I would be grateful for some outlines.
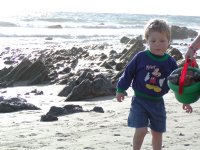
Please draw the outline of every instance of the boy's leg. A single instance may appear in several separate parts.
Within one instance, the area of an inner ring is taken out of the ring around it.
[[[161,132],[157,132],[153,130],[151,130],[152,136],[152,144],[153,150],[161,150],[162,148],[162,133]]]
[[[133,139],[133,150],[140,150],[143,142],[144,138],[148,131],[146,127],[142,128],[137,128],[135,129],[135,133]]]

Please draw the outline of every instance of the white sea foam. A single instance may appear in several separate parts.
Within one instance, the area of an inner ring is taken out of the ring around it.
[[[183,16],[157,15],[118,14],[100,13],[80,13],[58,12],[36,12],[38,13],[27,14],[25,13],[13,15],[9,17],[0,17],[0,51],[3,52],[5,47],[9,47],[12,49],[20,49],[24,51],[24,53],[30,53],[35,50],[41,50],[48,49],[54,47],[69,49],[74,46],[79,47],[98,44],[102,44],[106,43],[111,46],[108,48],[111,50],[122,50],[123,46],[120,42],[120,39],[124,36],[131,38],[139,35],[143,35],[144,27],[149,19],[156,18],[162,18],[168,21],[170,25],[174,25],[183,26],[194,30],[199,31],[200,27],[200,17]],[[172,42],[179,43],[190,43],[192,39],[187,39],[185,40],[176,40]],[[182,53],[185,53],[187,46],[182,46],[178,45],[172,45],[180,49]],[[98,52],[107,53],[109,49],[99,50]],[[92,50],[96,52],[98,49],[90,49]]]

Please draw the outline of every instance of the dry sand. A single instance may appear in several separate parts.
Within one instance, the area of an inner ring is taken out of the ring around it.
[[[125,150],[132,150],[132,137],[134,133],[134,129],[127,127],[127,118],[130,106],[132,93],[131,89],[127,90],[130,96],[127,96],[124,102],[120,103],[116,101],[115,97],[103,97],[94,99],[90,101],[74,102],[64,102],[65,97],[58,97],[57,94],[63,86],[59,86],[51,85],[53,86],[37,87],[20,87],[1,89],[1,91],[8,91],[2,95],[19,95],[26,98],[30,102],[43,109],[42,110],[32,111],[23,111],[12,113],[8,113],[0,114],[1,123],[0,124],[0,150],[30,150],[34,149],[39,150],[55,150],[59,149],[70,150],[118,150],[116,149]],[[200,150],[200,102],[198,101],[192,105],[194,109],[193,114],[188,114],[182,110],[182,105],[174,98],[174,94],[170,91],[165,97],[167,116],[167,131],[163,137],[163,150]],[[63,106],[69,104],[78,104],[82,106],[84,110],[90,110],[95,106],[100,106],[104,108],[105,113],[89,112],[79,113],[58,117],[58,121],[52,122],[40,122],[40,116],[48,112],[48,111],[51,106]],[[145,138],[142,150],[151,150],[151,136],[149,133]],[[36,88],[44,92],[44,95],[25,95],[23,94]]]

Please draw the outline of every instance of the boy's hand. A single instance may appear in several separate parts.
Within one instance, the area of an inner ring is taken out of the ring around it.
[[[193,109],[190,104],[183,104],[183,108],[182,106],[183,110],[186,110],[187,113],[192,113],[193,111]]]
[[[116,96],[116,98],[118,102],[122,102],[124,100],[125,94],[123,93],[118,93],[117,91]]]

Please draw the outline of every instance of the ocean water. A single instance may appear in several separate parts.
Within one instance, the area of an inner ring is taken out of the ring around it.
[[[159,15],[147,15],[137,14],[95,13],[87,13],[65,12],[34,12],[30,13],[22,14],[17,14],[10,16],[0,17],[0,49],[7,47],[20,48],[22,47],[31,49],[32,48],[39,48],[43,49],[49,45],[55,44],[59,44],[68,47],[75,46],[73,45],[87,44],[106,43],[114,45],[118,45],[120,40],[124,35],[131,38],[139,35],[143,35],[143,31],[144,27],[149,20],[153,18],[159,18],[164,19],[171,25],[175,25],[182,26],[198,31],[200,30],[200,17],[194,16],[181,16]],[[50,28],[53,26],[59,26],[62,28]],[[48,40],[47,38],[52,38],[52,40]]]

